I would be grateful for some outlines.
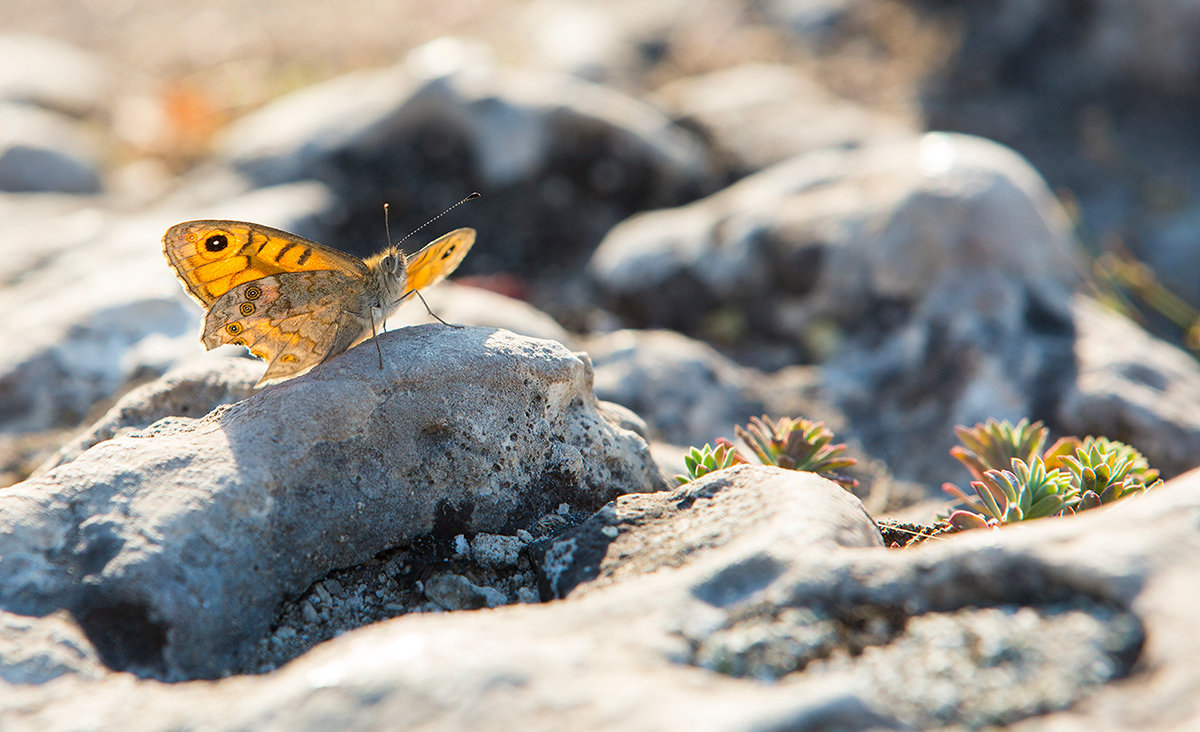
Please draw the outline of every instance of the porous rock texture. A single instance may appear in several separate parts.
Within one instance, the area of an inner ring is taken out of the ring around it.
[[[0,493],[0,557],[0,608],[34,616],[66,608],[77,618],[108,666],[171,679],[217,676],[229,669],[242,646],[264,634],[282,597],[299,592],[331,569],[356,564],[389,547],[426,535],[511,531],[564,503],[591,510],[622,493],[656,490],[663,485],[633,416],[618,406],[597,403],[591,391],[591,364],[557,343],[518,337],[504,331],[435,325],[410,328],[381,335],[382,369],[373,343],[354,349],[311,372],[199,419],[167,418],[143,431],[102,442],[70,462]]]
[[[882,550],[869,517],[840,487],[813,475],[743,465],[666,492],[624,498],[552,542],[550,555],[565,557],[564,542],[576,542],[571,556],[599,570],[556,602],[441,615],[407,616],[348,633],[269,675],[166,685],[114,673],[97,682],[68,676],[0,698],[0,709],[17,729],[75,729],[81,720],[112,729],[390,729],[420,724],[440,728],[608,729],[703,730],[788,729],[916,729],[1010,725],[1017,729],[1181,729],[1197,719],[1200,682],[1193,661],[1200,642],[1192,631],[1198,555],[1194,529],[1200,519],[1200,475],[1189,474],[1148,495],[1070,519],[1044,520],[995,532],[979,530],[904,552]],[[582,549],[606,543],[602,556]]]

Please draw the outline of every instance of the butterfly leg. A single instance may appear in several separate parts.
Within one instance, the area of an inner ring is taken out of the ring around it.
[[[444,325],[454,328],[461,328],[465,326],[457,324],[448,323],[435,313],[430,308],[419,291],[413,290],[411,294],[415,294],[419,298],[429,314]]]
[[[382,353],[377,336],[374,314],[374,308],[370,308],[370,315],[372,331],[372,341],[375,343],[379,360],[379,369],[383,369]]]

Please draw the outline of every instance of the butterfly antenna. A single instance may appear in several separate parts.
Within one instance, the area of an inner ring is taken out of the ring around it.
[[[389,203],[384,202],[383,206],[384,210],[385,230],[385,234],[387,238],[388,246],[392,245],[391,244],[390,230],[389,219]]]
[[[415,229],[400,240],[394,246],[398,246],[424,228],[445,215],[455,208],[471,200],[482,197],[479,192],[473,192],[451,206],[450,206]],[[387,227],[387,204],[385,204],[385,230]],[[390,229],[388,233],[390,243]]]

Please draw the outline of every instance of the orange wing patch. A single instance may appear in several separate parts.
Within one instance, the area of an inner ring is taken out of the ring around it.
[[[213,220],[188,221],[171,227],[163,237],[163,251],[187,291],[206,307],[219,297],[240,284],[283,272],[333,270],[360,277],[365,275],[365,267],[360,260],[331,248],[273,228],[241,222]]]
[[[453,231],[435,240],[414,254],[407,258],[407,275],[406,292],[412,292],[438,283],[456,269],[474,244],[476,232],[468,228],[462,228]]]

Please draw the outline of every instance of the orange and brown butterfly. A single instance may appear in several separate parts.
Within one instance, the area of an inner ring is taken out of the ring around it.
[[[410,256],[393,245],[365,260],[278,229],[252,223],[220,220],[193,220],[172,226],[163,236],[163,252],[186,291],[206,309],[201,340],[209,350],[225,343],[244,346],[269,365],[258,386],[295,377],[373,335],[376,310],[385,318],[395,307],[418,290],[441,281],[457,268],[475,241],[476,231],[464,228],[447,233]]]

